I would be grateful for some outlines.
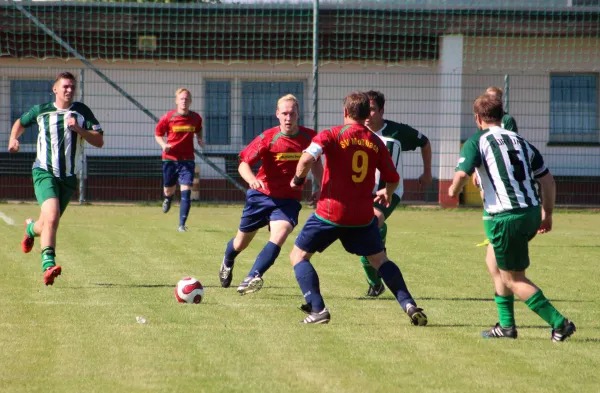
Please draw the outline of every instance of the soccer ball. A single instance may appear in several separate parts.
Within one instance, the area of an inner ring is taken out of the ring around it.
[[[179,303],[200,304],[204,296],[204,290],[202,284],[196,279],[191,277],[187,277],[180,280],[177,284],[175,291],[175,297]]]

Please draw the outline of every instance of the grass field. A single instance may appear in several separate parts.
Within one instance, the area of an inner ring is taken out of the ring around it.
[[[363,298],[367,285],[358,258],[345,253],[338,243],[313,259],[332,318],[330,325],[306,326],[298,324],[304,315],[296,308],[303,302],[288,257],[297,229],[270,271],[260,292],[241,297],[234,291],[267,239],[267,231],[261,231],[249,249],[238,257],[231,289],[220,289],[218,273],[225,245],[236,231],[242,207],[192,207],[188,233],[177,233],[178,206],[165,216],[159,206],[70,206],[62,220],[58,239],[57,260],[64,270],[53,287],[43,287],[38,243],[31,254],[21,253],[22,219],[39,215],[37,205],[0,204],[0,212],[16,222],[12,226],[0,220],[0,250],[2,273],[0,277],[0,392],[404,392],[600,392],[600,213],[555,213],[555,231],[534,239],[531,244],[532,266],[528,273],[558,309],[577,324],[577,333],[565,343],[551,343],[549,327],[520,301],[516,305],[519,340],[483,340],[478,333],[497,321],[492,287],[484,266],[484,248],[474,246],[483,240],[480,211],[399,210],[389,219],[388,255],[399,264],[411,290],[431,322],[425,328],[413,327],[389,292],[374,301]],[[201,305],[178,305],[173,295],[174,283],[188,274],[199,278],[205,287],[205,299]],[[301,225],[311,211],[305,208],[301,214]],[[136,315],[147,318],[147,324],[136,323]]]

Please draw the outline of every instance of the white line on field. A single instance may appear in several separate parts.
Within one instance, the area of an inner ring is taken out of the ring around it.
[[[9,225],[14,225],[15,223],[13,219],[6,215],[2,212],[0,210],[0,218],[1,218]]]

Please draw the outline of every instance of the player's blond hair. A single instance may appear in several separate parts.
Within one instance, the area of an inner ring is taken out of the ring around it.
[[[181,94],[185,92],[187,92],[189,96],[190,99],[192,99],[192,95],[190,91],[188,89],[184,88],[178,88],[175,93],[175,96],[176,98]]]
[[[289,94],[285,95],[280,98],[279,99],[277,103],[277,111],[279,108],[280,103],[287,101],[292,101],[295,108],[298,113],[299,111],[299,102],[297,98],[293,95],[292,94]]]
[[[495,86],[491,86],[486,89],[485,94],[486,94],[498,97],[499,100],[502,100],[503,96],[503,89],[500,88]]]

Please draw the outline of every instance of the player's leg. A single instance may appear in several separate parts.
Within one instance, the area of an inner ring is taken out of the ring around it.
[[[191,191],[194,177],[195,163],[194,161],[183,161],[178,163],[179,166],[178,171],[178,181],[180,185],[181,194],[180,213],[180,218],[178,230],[180,232],[186,232],[187,228],[185,225],[188,217],[191,205]]]
[[[297,238],[293,249],[290,255],[290,260],[294,269],[296,278],[306,303],[299,308],[308,315],[302,322],[309,324],[321,324],[330,322],[330,313],[326,307],[320,291],[320,284],[318,275],[312,264],[310,263],[310,259],[315,252],[322,252],[330,245],[337,240],[339,233],[339,228],[319,220],[313,213],[307,221]]]
[[[176,162],[172,161],[163,161],[163,202],[162,207],[163,213],[167,213],[170,209],[173,198],[176,190],[177,172]]]
[[[505,285],[497,265],[493,247],[490,243],[486,250],[486,263],[487,269],[492,279],[495,291],[494,300],[498,311],[499,321],[496,325],[489,329],[480,332],[484,338],[511,338],[516,339],[518,334],[517,332],[514,314],[514,295],[510,289]]]
[[[270,237],[267,243],[260,252],[257,257],[245,280],[238,286],[238,292],[241,294],[256,292],[262,288],[263,282],[262,277],[271,266],[273,265],[279,254],[282,246],[298,222],[298,216],[301,209],[300,203],[293,199],[272,199],[274,206],[269,216],[269,225]]]
[[[525,271],[530,263],[528,251],[528,243],[535,235],[540,224],[541,216],[539,209],[529,209],[521,213],[503,215],[499,217],[494,217],[494,233],[491,242],[494,247],[498,267],[504,284],[526,304],[531,310],[537,314],[552,327],[551,337],[553,341],[563,341],[575,332],[575,325],[561,314],[550,302],[536,285],[526,277]]]
[[[247,248],[259,229],[268,224],[268,214],[270,210],[265,205],[265,195],[257,191],[249,189],[246,195],[246,201],[236,236],[227,243],[219,275],[222,288],[226,288],[230,286],[232,278],[232,272],[237,255]]]
[[[374,203],[374,213],[377,218],[380,235],[383,242],[384,248],[385,248],[387,233],[387,225],[385,221],[393,212],[400,202],[400,198],[397,194],[393,194],[392,199],[389,206],[385,206],[378,203]],[[385,289],[383,282],[376,269],[372,267],[368,260],[365,256],[361,256],[361,262],[366,275],[369,286],[366,295],[368,297],[377,297],[384,293]]]
[[[369,226],[360,228],[353,228],[340,238],[344,247],[348,252],[360,255],[367,255],[367,258],[371,264],[378,272],[387,286],[394,295],[404,311],[407,313],[412,323],[415,325],[423,326],[427,324],[427,318],[420,307],[418,308],[416,302],[409,291],[399,268],[395,263],[388,259],[377,227],[377,222],[374,220]]]

